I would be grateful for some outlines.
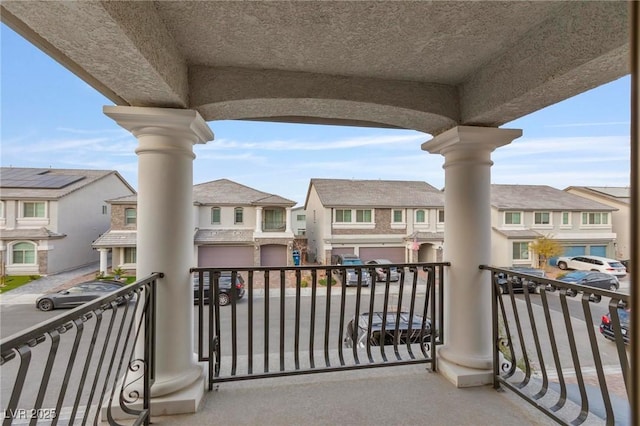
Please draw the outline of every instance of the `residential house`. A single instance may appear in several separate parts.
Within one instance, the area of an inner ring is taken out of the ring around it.
[[[398,263],[417,261],[437,261],[441,255],[444,237],[444,196],[442,192],[425,182],[411,181],[321,179],[311,179],[305,203],[309,259],[326,264],[330,263],[331,255],[351,253],[358,255],[365,261],[377,258],[385,258]]]
[[[5,273],[9,275],[45,275],[81,267],[98,260],[98,253],[90,247],[92,242],[109,228],[110,216],[110,206],[103,200],[136,193],[117,171],[101,170],[27,168],[2,167],[0,171],[0,220],[2,261],[6,266]]]
[[[201,267],[234,266],[283,266],[292,264],[293,233],[291,225],[291,208],[297,203],[282,197],[253,189],[227,179],[221,179],[193,186],[194,257],[193,265]],[[109,200],[112,207],[112,228],[93,243],[98,250],[113,250],[113,264],[125,269],[135,269],[136,243],[136,207],[137,201],[135,196]],[[101,270],[106,270],[106,255],[101,265]]]
[[[630,226],[631,220],[630,187],[609,187],[587,186],[571,186],[564,189],[564,191],[608,205],[616,209],[611,214],[612,231],[616,233],[615,249],[613,252],[613,257],[622,260],[630,258]]]
[[[613,229],[611,216],[616,209],[608,205],[557,189],[541,185],[491,185],[492,264],[506,266],[515,265],[522,266],[537,265],[537,260],[528,245],[539,237],[546,236],[560,242],[565,248],[565,255],[574,255],[587,254],[611,257],[615,255],[616,234]]]
[[[291,217],[292,225],[292,230],[295,236],[302,236],[306,235],[306,211],[303,206],[298,206],[291,209],[292,219]]]

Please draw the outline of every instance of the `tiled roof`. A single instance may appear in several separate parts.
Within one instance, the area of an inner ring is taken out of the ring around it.
[[[119,175],[116,171],[102,170],[62,169],[1,167],[0,172],[0,187],[3,199],[59,199],[71,193],[111,174],[117,174],[125,185],[129,186]]]
[[[324,207],[444,207],[444,194],[433,186],[421,181],[359,180],[337,179],[311,179],[309,190],[314,187]]]
[[[505,230],[501,229],[493,228],[494,230],[508,238],[538,238],[543,236],[543,235],[533,230],[528,229],[524,230]]]
[[[213,181],[196,185],[193,189],[194,202],[202,204],[215,205],[267,205],[294,206],[297,202],[275,195],[260,191],[254,189],[227,179],[220,179]]]
[[[200,229],[196,232],[195,239],[196,244],[219,243],[248,242],[253,242],[253,231],[249,230],[222,230]]]
[[[136,239],[137,233],[134,231],[114,231],[110,230],[103,234],[97,239],[92,243],[92,247],[136,247]]]
[[[575,211],[612,211],[616,209],[608,205],[587,199],[565,191],[542,185],[501,185],[495,184],[491,186],[491,205],[499,210],[507,210],[511,209],[524,210],[543,210],[560,211],[564,210]]]
[[[137,204],[137,194],[132,194],[134,195],[130,195],[108,200],[109,203],[114,204]]]
[[[444,232],[427,232],[417,231],[406,237],[404,241],[416,241],[420,242],[429,241],[444,241]]]
[[[2,230],[0,237],[1,240],[14,240],[21,239],[34,240],[57,239],[66,237],[66,234],[62,234],[56,233],[46,228],[42,227],[37,229],[22,229]]]
[[[600,196],[605,197],[618,202],[629,204],[631,200],[630,187],[609,187],[587,186],[572,186],[565,189],[565,191],[572,189],[574,189],[592,193]]]

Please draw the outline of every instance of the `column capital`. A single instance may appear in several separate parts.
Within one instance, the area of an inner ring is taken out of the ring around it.
[[[508,144],[522,135],[522,129],[506,129],[491,127],[467,126],[458,126],[444,132],[421,145],[422,150],[435,154],[440,154],[446,156],[447,153],[454,151],[463,150],[486,151],[491,152],[497,148]]]
[[[118,106],[103,106],[103,113],[114,120],[119,125],[132,133],[138,138],[145,135],[172,135],[189,139],[193,144],[200,143],[205,143],[214,139],[214,134],[206,122],[197,111],[192,110],[165,108]]]

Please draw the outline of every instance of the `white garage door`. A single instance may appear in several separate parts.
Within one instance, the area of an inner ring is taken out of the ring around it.
[[[359,251],[359,257],[365,262],[375,259],[387,259],[395,263],[405,263],[405,249],[402,247],[361,247]]]
[[[260,255],[261,261],[260,266],[271,266],[276,267],[283,266],[287,266],[287,250],[286,246],[282,245],[262,245],[260,248]]]
[[[254,252],[255,250],[253,246],[199,246],[198,251],[198,267],[254,267]]]

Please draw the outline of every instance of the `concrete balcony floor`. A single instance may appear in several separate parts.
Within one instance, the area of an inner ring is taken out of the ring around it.
[[[200,410],[195,414],[153,417],[153,424],[169,425],[335,425],[551,425],[556,423],[509,391],[499,392],[489,386],[459,389],[455,387],[439,374],[430,372],[427,364],[299,376],[226,383],[220,383],[216,389],[206,393]]]

